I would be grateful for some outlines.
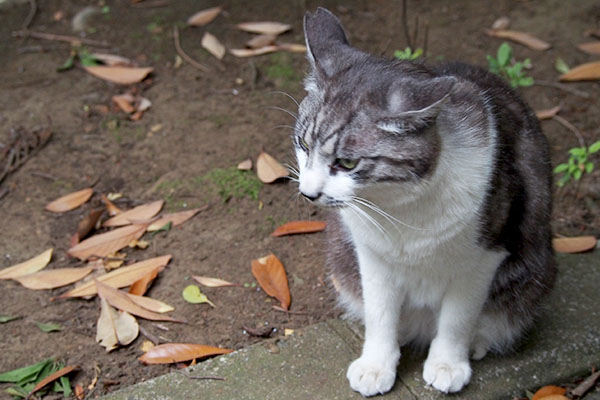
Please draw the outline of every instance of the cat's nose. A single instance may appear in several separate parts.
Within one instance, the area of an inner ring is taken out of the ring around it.
[[[321,195],[321,193],[320,192],[315,195],[309,194],[307,194],[303,192],[300,193],[306,198],[311,201],[316,201]]]

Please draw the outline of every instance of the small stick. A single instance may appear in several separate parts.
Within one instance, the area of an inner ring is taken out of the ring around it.
[[[179,35],[179,31],[177,25],[175,25],[173,33],[174,37],[174,42],[177,53],[186,61],[194,67],[204,72],[209,72],[209,69],[203,65],[197,62],[184,52],[180,44]]]
[[[34,171],[30,173],[32,174],[30,175],[35,176],[47,179],[52,181],[56,181],[59,179],[47,173],[46,173],[38,171]]]
[[[564,118],[557,115],[553,115],[552,119],[559,123],[569,130],[574,133],[578,140],[579,141],[580,147],[586,147],[585,141],[581,132],[577,128]]]
[[[141,324],[139,327],[139,331],[148,339],[155,345],[158,345],[160,342],[158,338],[154,335],[146,330]]]
[[[54,41],[58,41],[67,42],[73,44],[81,43],[86,44],[91,46],[104,47],[110,47],[110,45],[106,42],[83,38],[73,37],[75,36],[60,35],[48,33],[38,32],[27,30],[21,30],[12,32],[12,37],[30,37],[38,39]]]
[[[207,380],[213,380],[224,381],[227,379],[223,377],[211,376],[198,376],[192,375],[185,371],[178,370],[177,372],[185,376],[190,379]]]
[[[277,305],[273,306],[273,309],[277,311],[284,312],[288,314],[297,315],[306,315],[310,314],[308,312],[294,311],[286,310],[279,306],[275,306]]]
[[[152,8],[165,7],[170,5],[170,1],[166,0],[158,0],[154,1],[149,1],[130,4],[130,7],[143,9]]]
[[[569,87],[566,85],[554,82],[548,81],[539,80],[535,80],[533,85],[536,85],[548,87],[552,87],[572,94],[587,99],[591,98],[591,95],[589,93],[585,92]]]
[[[600,371],[597,371],[588,377],[575,388],[570,392],[571,396],[578,398],[583,396],[587,391],[593,387],[595,383],[600,377]]]
[[[37,11],[37,7],[36,0],[29,0],[30,6],[30,10],[22,26],[22,30],[27,30],[33,19],[34,18]]]

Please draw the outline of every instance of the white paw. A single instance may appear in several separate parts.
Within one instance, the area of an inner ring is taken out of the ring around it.
[[[366,397],[388,392],[394,384],[396,375],[396,362],[391,363],[387,362],[378,362],[373,360],[369,360],[365,357],[360,357],[350,364],[346,375],[352,389]]]
[[[432,359],[429,356],[425,363],[423,373],[423,377],[426,383],[432,386],[438,390],[445,393],[451,393],[460,391],[469,381],[471,376],[471,369],[468,361],[460,361],[446,360],[439,358]]]

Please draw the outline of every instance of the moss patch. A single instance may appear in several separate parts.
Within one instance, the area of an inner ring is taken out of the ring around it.
[[[229,168],[217,168],[213,169],[203,176],[198,179],[200,183],[207,183],[213,188],[225,203],[231,198],[243,198],[248,197],[254,200],[258,200],[258,195],[262,186],[261,182],[252,172],[239,170],[234,166]]]

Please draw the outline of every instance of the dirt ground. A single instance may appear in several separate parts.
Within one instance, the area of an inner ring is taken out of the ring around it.
[[[240,60],[228,54],[220,63],[199,46],[204,31],[212,32],[229,48],[240,48],[251,35],[232,28],[238,22],[269,20],[285,22],[294,27],[281,38],[286,42],[303,43],[302,15],[322,4],[340,15],[353,45],[372,53],[388,55],[406,46],[400,20],[400,1],[225,1],[226,12],[205,28],[186,28],[183,23],[195,12],[221,3],[172,1],[165,7],[134,7],[127,1],[92,2],[52,0],[39,3],[30,30],[71,35],[71,18],[87,5],[109,5],[109,12],[91,18],[86,37],[111,43],[102,51],[128,57],[155,69],[149,80],[135,86],[153,105],[139,121],[131,121],[111,104],[111,97],[127,89],[98,79],[77,68],[60,73],[55,70],[69,57],[70,45],[54,41],[12,38],[10,33],[20,29],[30,9],[26,1],[0,8],[0,62],[2,74],[0,81],[0,143],[10,143],[11,129],[48,125],[50,117],[53,136],[49,143],[0,185],[9,192],[0,200],[0,268],[8,267],[52,247],[56,250],[50,268],[80,265],[65,254],[79,220],[100,200],[98,194],[83,207],[58,216],[43,210],[46,203],[62,195],[93,184],[96,193],[120,192],[124,196],[117,204],[124,208],[164,198],[167,211],[209,205],[208,209],[180,227],[146,238],[152,243],[148,250],[128,250],[129,261],[172,253],[172,261],[147,294],[175,306],[174,315],[189,321],[185,324],[158,324],[140,319],[143,328],[165,342],[192,342],[237,349],[261,340],[246,333],[242,326],[273,326],[276,335],[339,315],[323,269],[323,233],[272,239],[268,234],[280,223],[297,219],[323,219],[324,213],[299,200],[294,182],[263,185],[256,200],[248,196],[224,200],[209,177],[216,168],[230,168],[264,150],[283,162],[294,163],[289,129],[275,127],[294,124],[290,116],[269,106],[295,110],[292,100],[273,91],[284,91],[299,100],[303,95],[301,80],[308,66],[303,54],[279,53]],[[99,381],[87,399],[166,373],[175,366],[143,366],[138,360],[143,334],[133,344],[108,353],[95,342],[95,327],[99,312],[99,300],[49,300],[66,290],[31,291],[12,281],[0,281],[0,314],[22,316],[19,320],[0,325],[0,372],[26,365],[51,356],[82,369],[73,379],[87,388],[99,367]],[[509,16],[512,29],[529,32],[550,42],[553,47],[544,53],[513,44],[516,59],[532,59],[531,76],[540,81],[556,82],[555,58],[562,57],[571,67],[594,59],[574,46],[587,40],[584,31],[600,28],[600,6],[594,1],[450,1],[409,1],[411,20],[417,15],[429,22],[428,59],[459,60],[487,66],[485,54],[494,54],[502,41],[482,34],[498,17]],[[192,275],[212,276],[243,284],[254,282],[250,269],[250,260],[274,252],[286,266],[292,297],[292,315],[271,309],[277,303],[255,287],[202,289],[217,306],[187,304],[180,295]],[[535,85],[520,91],[534,109],[545,109],[562,104],[561,116],[577,127],[588,145],[600,137],[599,83],[571,83],[568,87],[588,93],[588,99],[554,87]],[[600,174],[596,169],[577,189],[573,186],[556,192],[554,220],[557,235],[600,234]],[[579,144],[575,134],[553,120],[541,124],[551,143],[553,164],[566,161],[567,150]],[[180,25],[182,46],[188,54],[211,70],[207,74],[185,63],[176,69],[172,26]],[[32,322],[54,322],[65,327],[61,333],[42,333]],[[60,11],[65,16],[57,21],[53,16]],[[109,106],[108,114],[99,106]]]

